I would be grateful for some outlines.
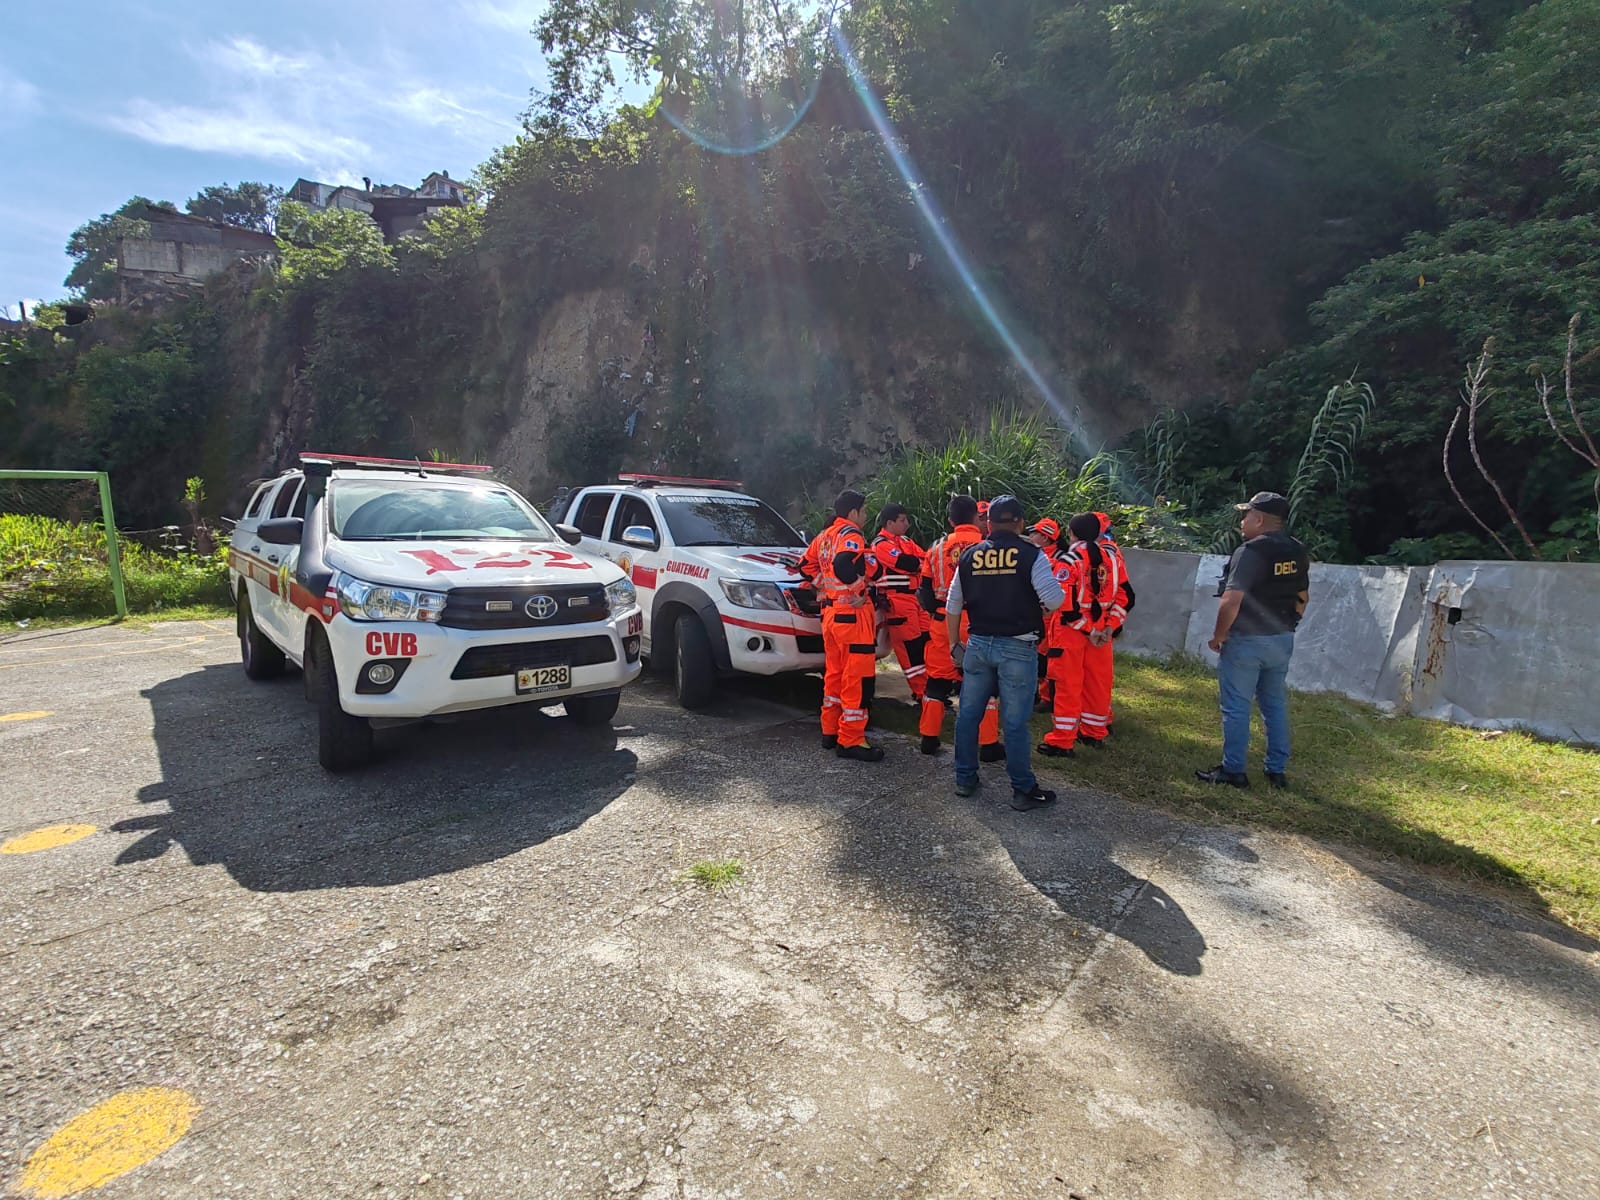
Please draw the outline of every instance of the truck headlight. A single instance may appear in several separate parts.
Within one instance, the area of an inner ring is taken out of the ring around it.
[[[607,585],[605,590],[608,605],[612,614],[623,613],[637,604],[636,589],[629,579],[624,578]]]
[[[781,591],[775,583],[723,579],[720,584],[729,601],[738,607],[779,611],[788,611]]]
[[[353,619],[368,621],[412,621],[439,622],[444,609],[446,597],[443,593],[369,583],[338,571],[332,581],[342,611]]]

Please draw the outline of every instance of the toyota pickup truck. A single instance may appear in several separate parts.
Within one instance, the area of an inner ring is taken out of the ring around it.
[[[299,467],[258,485],[234,531],[229,551],[229,574],[244,673],[256,681],[278,675],[291,663],[303,668],[306,696],[318,706],[318,761],[331,772],[351,769],[369,761],[373,721],[408,720],[512,704],[561,705],[577,723],[609,723],[617,709],[621,691],[641,670],[643,617],[627,573],[603,556],[585,552],[577,530],[552,525],[516,491],[489,478],[486,467],[307,453]]]

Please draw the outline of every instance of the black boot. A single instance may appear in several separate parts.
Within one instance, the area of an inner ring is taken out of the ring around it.
[[[1060,747],[1046,743],[1041,743],[1036,749],[1037,753],[1044,757],[1071,758],[1076,758],[1074,749]]]
[[[882,749],[863,744],[855,746],[839,746],[835,752],[838,758],[866,762],[878,762],[883,760],[885,753]]]
[[[1014,791],[1009,805],[1016,811],[1027,811],[1048,806],[1056,801],[1058,795],[1052,790],[1044,789],[1036,784],[1031,791],[1026,793]]]
[[[939,737],[935,735],[924,735],[921,740],[920,752],[925,755],[936,755],[942,753],[943,748]]]
[[[985,763],[1005,761],[1005,752],[1003,743],[997,742],[979,746],[979,761]]]
[[[1237,773],[1227,771],[1221,764],[1208,770],[1195,772],[1195,777],[1201,782],[1220,785],[1226,785],[1241,789],[1248,788],[1249,784],[1247,775],[1243,772]]]
[[[836,749],[838,745],[838,739],[836,734],[832,735],[823,735],[821,739],[821,745],[823,749],[828,750]]]

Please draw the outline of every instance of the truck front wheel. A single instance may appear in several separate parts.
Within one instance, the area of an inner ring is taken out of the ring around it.
[[[678,615],[674,628],[674,692],[681,707],[692,710],[707,707],[715,694],[716,674],[709,638],[699,617],[690,611]]]
[[[365,765],[370,759],[372,751],[372,730],[369,720],[346,713],[340,702],[337,676],[332,653],[325,636],[318,633],[311,640],[312,663],[308,665],[308,673],[315,671],[315,689],[318,714],[318,758],[322,767],[331,772],[343,772]]]

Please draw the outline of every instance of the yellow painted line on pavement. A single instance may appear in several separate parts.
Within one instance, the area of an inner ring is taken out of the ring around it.
[[[0,714],[0,723],[18,722],[41,719],[53,715],[52,710],[21,712]]]
[[[71,663],[96,661],[111,658],[132,656],[186,648],[203,643],[213,635],[193,635],[180,640],[163,641],[161,644],[113,653],[109,653],[52,659],[33,660],[25,662],[11,663],[0,663],[0,671]]]
[[[199,1111],[199,1103],[188,1093],[177,1089],[154,1087],[121,1092],[70,1120],[31,1155],[20,1179],[20,1193],[42,1200],[60,1200],[103,1185],[160,1155],[184,1136]]]
[[[97,826],[82,824],[63,824],[44,827],[10,839],[0,845],[0,854],[26,854],[65,846],[89,836],[97,831]]]

